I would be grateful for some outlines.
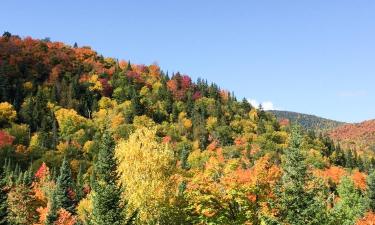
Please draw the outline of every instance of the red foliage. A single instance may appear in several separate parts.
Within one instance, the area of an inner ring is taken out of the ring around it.
[[[102,93],[103,96],[107,96],[107,97],[111,95],[113,90],[112,86],[109,84],[108,79],[104,78],[102,78],[98,80],[101,82],[103,88]]]
[[[134,71],[128,71],[127,73],[127,77],[131,78],[134,82],[139,83],[144,83],[144,81],[140,74]]]
[[[35,177],[39,179],[42,179],[49,175],[49,169],[45,163],[43,162],[41,166],[39,168],[35,174]]]
[[[181,75],[178,73],[172,77],[172,79],[167,82],[167,86],[170,91],[171,91],[173,95],[176,100],[182,100],[185,98],[186,94],[186,93],[192,86],[192,82],[190,77],[186,75]],[[198,97],[200,96],[195,96]]]
[[[355,148],[358,149],[358,147],[363,147],[367,148],[374,144],[375,144],[375,120],[366,121],[361,123],[355,124],[349,124],[341,126],[335,129],[328,134],[332,139],[336,141],[340,141],[343,145],[345,147]]]
[[[12,145],[13,142],[15,138],[6,132],[4,131],[0,131],[0,148],[4,147],[5,146]]]
[[[192,98],[194,101],[200,99],[202,96],[200,91],[197,91],[193,94]]]

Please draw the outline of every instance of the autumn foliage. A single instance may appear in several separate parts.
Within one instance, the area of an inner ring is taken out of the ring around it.
[[[332,139],[294,126],[293,122],[288,120],[278,120],[273,114],[254,107],[245,99],[238,101],[232,93],[202,79],[195,82],[188,76],[178,72],[168,75],[156,64],[144,65],[102,56],[89,47],[53,42],[47,39],[41,40],[4,33],[0,41],[0,213],[8,224],[53,224],[57,225],[90,224],[96,225],[107,219],[122,224],[245,224],[251,225],[276,224],[288,224],[298,218],[320,218],[300,220],[303,224],[372,224],[374,216],[366,201],[375,198],[375,185],[368,173],[375,168],[375,157],[371,151],[361,148],[372,141],[372,121],[335,130],[331,134]],[[299,144],[295,144],[295,134],[291,131],[298,130]],[[346,140],[360,149],[346,147]],[[303,215],[292,215],[288,214],[303,211]],[[297,208],[288,208],[291,201]],[[345,143],[340,147],[337,140]]]

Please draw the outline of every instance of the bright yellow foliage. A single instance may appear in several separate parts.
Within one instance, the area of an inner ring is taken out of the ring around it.
[[[206,124],[206,128],[210,131],[214,130],[217,125],[217,117],[210,117],[212,116],[208,117]]]
[[[78,217],[84,224],[88,224],[89,222],[89,215],[91,215],[93,210],[92,197],[92,196],[90,193],[88,196],[80,201],[77,207],[77,211]]]
[[[115,100],[111,100],[111,99],[107,97],[103,97],[99,100],[98,105],[100,109],[111,109],[115,107],[116,105],[117,107],[117,102]]]
[[[88,82],[93,85],[89,87],[90,92],[91,91],[102,91],[103,89],[102,83],[98,80],[99,76],[95,74],[91,76]]]
[[[59,128],[60,133],[62,138],[70,138],[78,131],[83,128],[88,124],[88,120],[82,116],[79,115],[75,110],[71,109],[67,109],[61,108],[63,109],[60,109],[55,112],[55,116],[58,122]]]
[[[140,220],[145,224],[150,221],[157,221],[165,206],[171,198],[174,188],[171,178],[174,166],[173,151],[165,144],[158,143],[156,140],[156,128],[137,128],[134,133],[130,135],[129,139],[121,141],[116,148],[115,153],[117,159],[119,163],[118,170],[120,183],[125,187],[124,197],[128,200],[129,206],[131,210],[139,210]]]
[[[5,123],[9,123],[14,121],[16,118],[17,114],[12,105],[7,102],[1,102],[0,105],[0,125]]]

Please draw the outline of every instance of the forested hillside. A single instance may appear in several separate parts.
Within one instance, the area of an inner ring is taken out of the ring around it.
[[[280,120],[282,120],[287,119],[289,122],[294,123],[298,123],[304,128],[308,130],[313,130],[317,132],[325,132],[333,129],[345,124],[345,123],[316,116],[306,114],[287,111],[273,110],[268,111],[272,113]]]
[[[335,146],[330,138],[305,131],[299,127],[279,123],[273,114],[254,108],[245,100],[237,100],[233,94],[201,79],[193,82],[189,76],[180,73],[166,74],[156,65],[138,65],[125,61],[104,57],[88,47],[70,46],[63,43],[19,37],[6,32],[0,40],[0,224],[49,224],[64,225],[83,224],[87,225],[128,224],[298,224],[334,225],[339,224],[371,224],[375,216],[375,173],[371,172],[375,166],[374,158]]]
[[[352,124],[348,124],[343,126],[338,127],[335,129],[329,132],[329,136],[335,141],[340,142],[341,145],[347,148],[355,149],[361,151],[368,151],[373,152],[375,149],[375,120],[368,120],[370,121],[365,121],[361,123]]]

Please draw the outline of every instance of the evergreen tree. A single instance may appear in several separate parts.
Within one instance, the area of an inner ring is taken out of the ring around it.
[[[8,224],[7,221],[7,192],[6,181],[6,177],[4,169],[0,167],[0,225],[4,225]]]
[[[117,184],[117,165],[116,161],[114,157],[114,150],[115,144],[113,139],[108,131],[105,131],[101,139],[99,148],[98,157],[94,165],[95,169],[96,180],[93,189],[94,189],[93,200],[92,224],[97,225],[104,225],[109,224],[118,225],[123,224],[123,209],[121,206],[121,188]]]
[[[367,186],[368,184],[367,194],[369,201],[369,206],[372,211],[375,212],[375,170],[373,170],[369,175],[367,179]]]
[[[56,187],[54,195],[55,195],[56,207],[58,209],[63,208],[70,212],[74,214],[75,210],[76,202],[74,198],[74,191],[75,189],[68,160],[64,158],[62,165],[60,169],[60,173],[57,179]]]
[[[49,200],[49,209],[48,213],[46,217],[46,225],[54,225],[56,220],[57,220],[58,216],[58,210],[57,205],[56,192],[53,192],[53,193]]]
[[[344,177],[337,188],[337,191],[340,198],[338,202],[334,207],[331,214],[331,219],[330,224],[334,225],[338,224],[343,225],[351,225],[355,223],[365,212],[368,206],[368,202],[365,197],[361,192],[361,191],[356,188],[354,183],[350,177]]]
[[[312,176],[309,172],[303,155],[299,148],[301,143],[302,137],[298,128],[294,127],[292,129],[292,135],[289,148],[285,151],[285,158],[282,163],[283,171],[281,182],[276,191],[277,199],[277,205],[280,213],[279,218],[283,224],[301,225],[312,224],[320,225],[325,222],[326,217],[324,209],[325,205],[322,199],[323,193],[318,187],[307,187],[313,183]]]
[[[77,176],[76,183],[76,190],[77,202],[79,202],[84,196],[84,180],[83,176],[84,172],[83,171],[83,167],[81,163],[79,169]]]

